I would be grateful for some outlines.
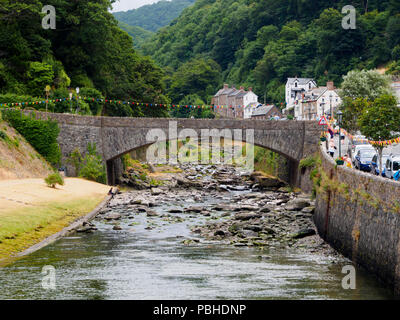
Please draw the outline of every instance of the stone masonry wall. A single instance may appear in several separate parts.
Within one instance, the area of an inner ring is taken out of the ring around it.
[[[381,280],[393,288],[394,292],[400,294],[400,207],[398,202],[400,193],[400,183],[341,166],[336,167],[334,162],[327,154],[324,146],[319,150],[322,161],[322,168],[332,180],[343,184],[342,187],[349,186],[349,196],[340,188],[335,191],[329,191],[325,194],[317,194],[316,209],[314,218],[319,234],[323,238],[335,248],[356,263],[374,274]]]
[[[176,126],[178,135],[183,129],[192,129],[200,137],[203,131],[215,129],[218,132],[210,132],[210,137],[214,136],[219,137],[222,130],[227,129],[234,135],[235,130],[242,132],[242,140],[245,141],[246,137],[245,130],[254,130],[254,144],[281,154],[289,160],[293,179],[298,184],[297,168],[300,159],[316,152],[320,129],[317,123],[313,121],[263,121],[251,119],[190,119],[144,118],[99,117],[64,114],[35,112],[37,117],[56,120],[60,128],[60,134],[58,140],[63,155],[62,162],[67,168],[68,175],[74,175],[73,169],[66,161],[70,154],[77,148],[84,154],[89,142],[96,143],[97,149],[102,156],[104,161],[108,163],[124,154],[132,151],[138,148],[148,146],[155,142],[157,138],[151,139],[146,138],[151,129],[160,129],[164,131],[166,140],[177,138],[170,135],[170,126]],[[28,114],[32,111],[23,111]]]

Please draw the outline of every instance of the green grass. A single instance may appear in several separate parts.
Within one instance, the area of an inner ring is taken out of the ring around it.
[[[92,211],[104,199],[103,195],[96,198],[72,200],[67,202],[43,203],[39,205],[30,207],[22,207],[17,209],[5,210],[0,211],[0,262],[20,252],[41,241],[51,235],[60,231],[77,219]]]

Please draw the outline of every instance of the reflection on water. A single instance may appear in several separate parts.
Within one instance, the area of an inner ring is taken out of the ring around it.
[[[315,254],[305,254],[283,249],[272,249],[264,252],[253,248],[238,248],[205,241],[188,246],[181,243],[184,238],[194,238],[189,229],[191,225],[198,223],[200,218],[193,217],[180,223],[171,223],[153,218],[146,218],[143,213],[129,220],[121,222],[122,231],[112,231],[112,224],[96,221],[99,230],[92,234],[78,234],[65,238],[10,265],[0,269],[0,299],[7,299],[385,299],[392,298],[391,294],[372,278],[361,271],[357,269],[357,290],[344,290],[341,286],[342,277],[341,268],[350,262],[344,261],[333,263],[333,259]],[[53,265],[56,270],[56,290],[44,290],[41,285],[42,277],[41,270],[44,265]],[[157,227],[152,230],[145,229],[150,220]],[[162,212],[166,207],[156,207],[157,211]],[[129,226],[134,221],[137,225]]]

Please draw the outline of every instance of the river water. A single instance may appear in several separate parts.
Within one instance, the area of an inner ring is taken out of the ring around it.
[[[0,269],[0,299],[7,299],[388,299],[392,298],[391,294],[372,277],[361,270],[357,270],[356,290],[344,290],[340,284],[344,275],[341,273],[342,267],[350,262],[343,258],[331,257],[317,253],[297,252],[296,250],[276,247],[262,250],[256,248],[236,247],[202,239],[191,232],[190,227],[206,222],[210,217],[182,214],[175,214],[174,218],[181,216],[184,221],[147,217],[145,212],[131,215],[132,209],[121,207],[118,212],[129,211],[129,217],[120,221],[121,231],[112,230],[114,223],[99,219],[94,222],[98,230],[93,233],[75,233],[9,265]],[[49,265],[55,268],[56,289],[46,289],[42,288],[42,268]],[[174,202],[164,203],[154,208],[155,212],[162,213],[172,208],[184,207],[190,199],[180,199]],[[221,201],[210,196],[190,205],[212,205]],[[187,245],[183,243],[184,239],[200,240]],[[224,198],[229,198],[238,192],[229,192]]]

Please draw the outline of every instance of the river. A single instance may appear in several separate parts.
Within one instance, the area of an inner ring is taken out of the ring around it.
[[[267,246],[234,246],[229,239],[207,239],[200,234],[192,232],[196,227],[215,222],[226,221],[231,218],[221,210],[213,210],[222,203],[238,203],[241,197],[250,198],[251,190],[221,192],[183,188],[173,190],[167,194],[152,196],[144,191],[140,193],[154,203],[152,209],[136,210],[141,207],[131,201],[139,192],[135,191],[121,195],[114,205],[93,222],[97,230],[89,233],[75,233],[11,264],[0,269],[0,299],[392,299],[391,293],[373,277],[357,268],[356,290],[346,290],[342,288],[342,267],[352,263],[343,257],[326,250],[311,250],[307,247],[283,246],[277,242]],[[55,270],[56,289],[43,289],[43,266],[52,266]],[[117,220],[107,220],[103,217],[110,212],[120,214],[121,218]],[[202,214],[184,212],[188,206],[201,208]],[[209,211],[204,214],[204,207]]]

